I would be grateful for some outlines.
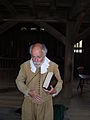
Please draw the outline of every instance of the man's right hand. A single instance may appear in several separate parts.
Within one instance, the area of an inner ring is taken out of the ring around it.
[[[38,92],[34,90],[30,90],[29,93],[29,94],[37,103],[41,103],[42,99],[42,97],[37,93]]]

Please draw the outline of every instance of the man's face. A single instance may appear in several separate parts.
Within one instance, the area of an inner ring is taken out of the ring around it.
[[[45,56],[41,48],[39,47],[34,47],[32,50],[32,59],[34,64],[37,68],[40,67],[44,60]]]

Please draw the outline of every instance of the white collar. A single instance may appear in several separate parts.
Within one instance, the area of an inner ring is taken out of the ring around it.
[[[50,61],[46,56],[43,63],[41,66],[41,74],[42,74],[46,73],[49,66],[49,63]],[[36,72],[36,68],[32,60],[32,57],[30,60],[31,71],[35,73]]]

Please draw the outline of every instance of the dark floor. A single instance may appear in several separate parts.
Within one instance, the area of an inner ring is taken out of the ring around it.
[[[20,108],[22,103],[23,97],[21,93],[16,90],[18,89],[12,88],[4,89],[6,88],[0,90],[0,120],[21,120],[21,117],[19,113],[17,112],[18,108]]]
[[[20,114],[16,113],[16,109],[7,107],[0,107],[0,120],[21,120]]]

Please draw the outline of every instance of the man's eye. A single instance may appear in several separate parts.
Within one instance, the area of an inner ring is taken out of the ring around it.
[[[32,58],[35,58],[33,55]]]
[[[32,57],[33,59],[36,58],[40,59],[42,57],[40,56],[35,56],[37,57],[33,56]]]
[[[41,56],[38,56],[38,58],[41,58]]]

